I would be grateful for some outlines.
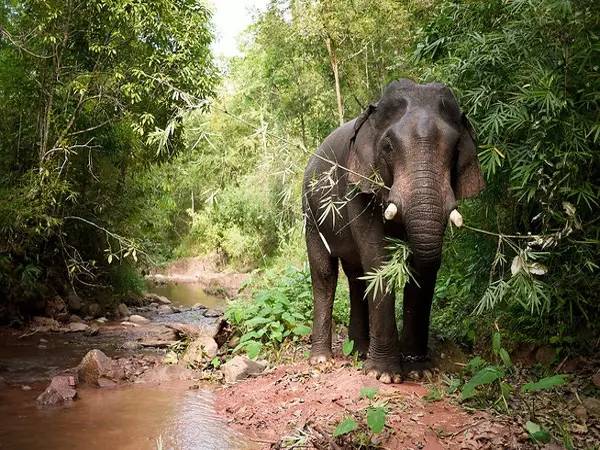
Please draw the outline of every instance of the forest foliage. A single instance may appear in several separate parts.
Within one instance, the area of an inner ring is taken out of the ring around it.
[[[599,279],[598,165],[600,136],[599,7],[592,0],[393,1],[273,0],[241,38],[242,56],[229,60],[225,72],[218,75],[208,47],[211,40],[208,9],[191,0],[156,0],[149,2],[6,1],[2,7],[0,53],[0,170],[8,175],[0,181],[0,273],[6,295],[25,300],[35,285],[47,285],[51,277],[68,278],[76,285],[110,282],[110,267],[123,261],[158,262],[181,256],[219,252],[231,266],[269,268],[303,284],[296,287],[279,286],[275,276],[264,283],[281,298],[297,295],[305,283],[306,267],[295,277],[288,273],[290,261],[302,268],[305,260],[300,207],[300,179],[309,155],[332,129],[360,113],[391,80],[406,77],[423,82],[438,80],[451,86],[478,134],[479,156],[488,186],[482,195],[459,206],[468,225],[486,231],[448,230],[434,304],[433,323],[437,333],[471,344],[497,320],[516,339],[549,339],[562,346],[597,330]],[[281,333],[294,331],[281,316]],[[261,346],[272,340],[260,336]]]

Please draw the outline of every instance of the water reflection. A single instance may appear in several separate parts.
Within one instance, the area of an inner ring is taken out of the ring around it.
[[[171,282],[164,284],[159,284],[153,281],[147,281],[147,291],[166,297],[172,301],[175,306],[192,306],[200,304],[213,309],[224,309],[226,304],[226,300],[222,298],[207,294],[204,290],[202,284],[198,283],[175,283]]]
[[[115,389],[86,389],[80,391],[80,399],[69,407],[57,409],[40,409],[35,405],[36,389],[29,391],[7,388],[0,390],[0,449],[87,449],[91,450],[110,449],[128,450],[141,449],[157,449],[157,440],[162,440],[162,449],[195,450],[249,449],[242,436],[229,429],[223,419],[216,415],[213,408],[213,393],[207,390],[189,390],[185,385],[178,384],[159,387],[132,386]]]

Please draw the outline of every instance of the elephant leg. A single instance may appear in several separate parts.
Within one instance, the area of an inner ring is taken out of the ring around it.
[[[402,368],[398,334],[395,316],[395,298],[393,293],[371,292],[368,297],[369,323],[369,349],[365,368],[368,374],[377,378],[384,383],[401,382],[401,376]],[[363,266],[367,272],[378,268],[385,259],[382,255],[374,254],[370,251],[363,256]],[[370,245],[370,250],[383,248],[383,245]]]
[[[358,351],[361,357],[366,357],[369,349],[369,320],[368,301],[365,297],[366,283],[359,278],[365,275],[360,264],[352,264],[342,259],[342,266],[348,279],[350,299],[350,309],[349,338],[354,341],[355,347]]]
[[[338,274],[338,259],[331,256],[316,233],[307,230],[307,244],[313,294],[313,323],[311,355],[309,362],[315,364],[324,362],[332,357],[332,312]]]
[[[420,372],[430,367],[430,361],[428,357],[428,345],[430,314],[435,284],[437,269],[434,269],[425,276],[419,276],[419,286],[413,280],[407,284],[404,291],[403,314],[402,348],[405,370]]]

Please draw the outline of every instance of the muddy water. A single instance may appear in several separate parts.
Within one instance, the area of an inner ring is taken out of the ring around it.
[[[223,420],[215,415],[213,407],[213,394],[208,390],[188,390],[186,385],[176,384],[167,386],[151,387],[130,386],[113,389],[88,389],[80,391],[80,398],[71,407],[56,409],[39,409],[34,402],[37,392],[6,389],[0,391],[0,416],[2,420],[0,427],[0,449],[80,449],[97,450],[112,449],[116,450],[159,449],[242,449],[249,448],[240,435],[228,430]]]
[[[226,304],[226,300],[222,298],[207,294],[205,292],[202,285],[198,283],[159,283],[149,280],[146,286],[148,291],[168,298],[177,306],[185,306],[189,307],[198,304],[206,306],[207,308],[224,310]]]
[[[99,348],[111,357],[126,354],[111,335],[86,336],[80,333],[62,334],[36,334],[19,339],[17,334],[0,329],[0,449],[20,450],[55,449],[107,449],[111,450],[156,449],[206,450],[245,449],[254,447],[243,436],[229,428],[224,420],[215,414],[213,394],[208,386],[198,389],[189,389],[190,383],[179,382],[157,385],[131,385],[110,389],[78,388],[78,399],[69,406],[43,409],[37,406],[36,397],[43,391],[51,377],[77,364],[89,349]],[[185,306],[199,303],[214,309],[223,309],[225,301],[205,294],[198,285],[166,285],[152,291],[169,297],[175,306]]]

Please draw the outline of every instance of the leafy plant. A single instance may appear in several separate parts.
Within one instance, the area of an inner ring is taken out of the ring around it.
[[[351,418],[352,417],[347,417],[340,422],[336,427],[333,433],[333,437],[338,437],[350,433],[358,428],[358,424],[355,419]]]
[[[226,316],[231,323],[242,332],[239,343],[232,351],[236,352],[244,349],[250,358],[257,358],[265,345],[271,348],[278,347],[286,340],[296,341],[305,337],[310,334],[311,310],[311,298],[310,281],[308,273],[289,267],[275,285],[257,290],[250,301],[242,299],[231,302],[226,312]]]
[[[354,341],[352,340],[346,339],[343,343],[342,347],[342,351],[345,357],[346,356],[350,356],[352,353],[354,349]]]

